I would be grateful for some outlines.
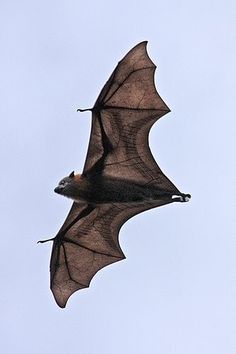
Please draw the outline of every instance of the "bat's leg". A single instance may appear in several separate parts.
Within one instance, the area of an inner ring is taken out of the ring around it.
[[[48,239],[39,241],[36,243],[44,243],[49,241],[60,240],[74,224],[84,217],[90,214],[95,208],[95,206],[89,205],[76,217],[75,218],[66,228],[60,231],[59,232],[55,237]]]
[[[191,196],[190,194],[186,194],[182,193],[183,194],[176,196],[178,195],[173,195],[172,197],[172,201],[175,202],[188,202],[190,200]]]

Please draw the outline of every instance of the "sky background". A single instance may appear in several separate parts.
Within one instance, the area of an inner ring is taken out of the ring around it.
[[[2,0],[0,4],[0,60],[1,70],[0,91],[1,101],[0,108],[1,212],[0,265],[1,282],[0,293],[0,317],[1,351],[5,354],[193,354],[236,354],[236,317],[235,158],[235,115],[236,33],[235,29],[236,1],[191,0],[99,1],[53,1]],[[156,123],[150,134],[150,143],[153,154],[162,169],[181,191],[192,194],[191,203],[170,205],[138,215],[124,225],[120,234],[120,242],[127,259],[105,268],[96,275],[88,289],[76,293],[69,300],[65,310],[57,306],[49,289],[49,264],[51,244],[36,244],[38,240],[55,236],[66,215],[72,202],[52,192],[58,181],[73,170],[82,171],[90,130],[90,112],[77,113],[75,109],[91,107],[116,64],[134,45],[148,39],[148,53],[158,67],[155,78],[158,91],[172,111]]]

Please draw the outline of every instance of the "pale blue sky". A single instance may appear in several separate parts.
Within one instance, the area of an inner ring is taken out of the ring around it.
[[[20,1],[2,0],[0,5],[1,75],[0,85],[1,105],[0,157],[2,166],[0,207],[2,219],[0,257],[1,281],[0,314],[1,351],[5,354],[192,354],[236,354],[236,293],[235,186],[235,76],[236,70],[235,33],[236,1],[191,0],[99,1]],[[78,107],[91,107],[105,82],[117,63],[130,48],[142,40],[148,40],[148,50],[151,58],[157,65],[156,84],[159,92],[172,111],[153,127],[150,138],[152,152],[160,166],[181,191],[192,194],[191,203],[171,205],[144,213],[130,220],[121,230],[120,241],[127,259],[104,269],[95,276],[90,288],[72,295],[65,310],[57,308],[49,289],[49,263],[51,244],[37,245],[37,240],[55,236],[72,203],[52,192],[59,179],[73,170],[82,171],[90,129],[90,114],[75,112]]]

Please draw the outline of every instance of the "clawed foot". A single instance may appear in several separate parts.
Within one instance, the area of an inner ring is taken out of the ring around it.
[[[183,194],[179,196],[172,196],[172,200],[178,202],[187,202],[191,199],[191,195],[189,194]]]

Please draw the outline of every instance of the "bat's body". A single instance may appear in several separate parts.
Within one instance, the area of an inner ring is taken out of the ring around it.
[[[65,307],[67,301],[73,292],[89,286],[91,280],[97,271],[107,265],[125,258],[119,245],[118,236],[121,226],[131,217],[143,211],[174,202],[187,202],[191,195],[181,193],[163,173],[152,156],[148,143],[148,136],[151,126],[161,117],[170,111],[155,89],[154,78],[155,66],[147,55],[146,46],[147,42],[142,42],[133,48],[119,63],[102,90],[92,110],[92,126],[88,151],[83,172],[80,176],[72,173],[60,181],[59,185],[55,188],[55,192],[70,198],[74,201],[71,209],[62,227],[54,239],[50,266],[51,278],[51,289],[57,302],[60,307]]]
[[[63,195],[72,199],[78,203],[88,203],[92,205],[108,203],[122,203],[139,202],[159,200],[161,198],[171,199],[173,201],[180,201],[184,202],[190,196],[180,193],[179,194],[179,198],[168,190],[157,188],[156,186],[140,184],[124,179],[107,177],[97,176],[91,178],[81,175],[74,175],[73,172],[71,177],[66,177],[70,186],[66,191],[64,184],[62,189],[60,185],[55,188],[55,192]]]

